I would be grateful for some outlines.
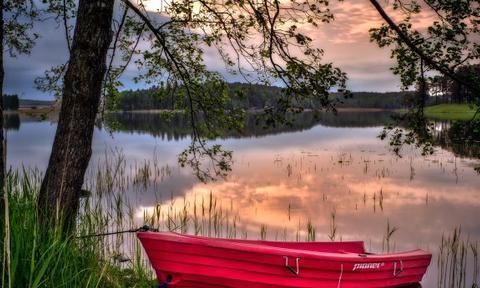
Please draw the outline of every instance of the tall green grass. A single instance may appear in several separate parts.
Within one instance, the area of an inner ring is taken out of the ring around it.
[[[1,287],[26,287],[30,288],[45,287],[152,287],[152,274],[135,260],[123,265],[116,264],[113,254],[108,255],[104,254],[104,248],[107,244],[108,239],[100,237],[81,237],[106,225],[99,220],[103,218],[91,209],[89,213],[85,213],[77,220],[77,230],[81,235],[66,236],[61,234],[60,229],[50,229],[46,231],[38,223],[36,213],[36,202],[41,178],[39,173],[23,173],[10,173],[7,178],[6,187],[9,203],[8,209],[9,221],[8,229],[9,235],[9,245],[5,245],[5,228],[1,233],[1,246],[9,250],[9,261],[2,261],[2,271],[11,271],[3,278]]]

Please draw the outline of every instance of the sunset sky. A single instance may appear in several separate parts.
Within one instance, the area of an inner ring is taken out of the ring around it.
[[[315,41],[315,45],[322,48],[326,51],[325,60],[333,62],[347,73],[349,78],[348,86],[353,91],[396,91],[400,90],[398,78],[389,71],[392,61],[389,57],[390,53],[388,49],[381,49],[369,41],[368,29],[381,23],[381,19],[371,5],[368,0],[348,0],[343,2],[332,1],[331,8],[334,12],[336,20],[332,23],[323,25],[313,30],[308,31],[308,35]],[[37,25],[37,29],[41,35],[31,55],[6,59],[6,72],[5,93],[16,93],[22,98],[45,99],[53,99],[50,95],[39,92],[34,86],[33,80],[42,74],[44,70],[53,65],[63,63],[68,58],[63,29],[51,20]],[[221,72],[228,81],[239,81],[240,79],[225,72],[224,66],[213,53],[206,52],[206,62],[211,69]],[[123,78],[125,85],[125,89],[142,87],[142,85],[135,85],[131,80],[136,72],[136,67],[132,66],[126,72]]]

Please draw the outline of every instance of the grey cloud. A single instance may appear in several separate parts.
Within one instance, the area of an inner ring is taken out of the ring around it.
[[[66,46],[65,38],[63,30],[52,20],[36,23],[35,29],[41,36],[37,41],[30,55],[20,55],[14,58],[6,57],[5,62],[5,69],[6,73],[5,82],[5,93],[14,93],[18,94],[23,98],[46,99],[52,99],[53,97],[37,90],[34,85],[34,79],[42,75],[45,70],[52,66],[64,63],[68,57],[68,52]]]
[[[357,3],[347,2],[340,3],[334,2],[332,9],[336,15],[336,21],[330,24],[322,25],[316,29],[307,32],[315,40],[315,44],[326,51],[325,61],[332,62],[348,73],[350,89],[354,91],[366,90],[371,91],[390,91],[399,89],[398,79],[389,70],[391,63],[388,50],[381,50],[369,41],[368,28],[374,24],[378,17],[367,7],[368,3],[356,2]],[[5,87],[5,93],[17,93],[23,98],[46,99],[52,99],[52,96],[36,90],[33,82],[35,78],[42,75],[45,70],[54,65],[64,63],[68,57],[63,28],[54,21],[50,20],[37,24],[35,29],[42,35],[30,55],[22,55],[16,58],[6,58],[5,63],[6,72]],[[242,81],[242,76],[229,74],[215,49],[205,49],[205,61],[210,69],[220,72],[227,81]],[[125,85],[123,89],[132,89],[144,87],[144,83],[134,83],[132,79],[136,75],[136,65],[130,65],[122,79]]]

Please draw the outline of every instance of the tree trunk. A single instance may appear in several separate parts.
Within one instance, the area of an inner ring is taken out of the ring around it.
[[[6,287],[11,287],[10,282],[10,242],[9,231],[8,208],[8,196],[5,190],[5,176],[6,158],[4,138],[4,126],[3,103],[3,94],[4,74],[5,76],[4,67],[3,51],[4,35],[4,0],[0,0],[0,41],[1,45],[0,54],[0,226],[2,230],[0,242],[3,244],[0,250],[2,255],[2,259],[1,284]]]
[[[419,88],[417,92],[418,96],[417,94],[416,108],[419,113],[423,118],[424,112],[424,110],[428,96],[428,85],[425,76],[424,63],[423,59],[420,59],[420,71]]]
[[[4,0],[1,0],[0,7],[0,40],[2,44],[2,48],[0,52],[0,128],[1,126],[0,133],[0,187],[3,188],[5,179],[5,172],[6,162],[4,142],[4,130],[3,132],[4,124],[3,101],[3,85],[5,72],[4,71],[3,49],[4,35]]]
[[[78,9],[75,29],[68,67],[65,75],[61,109],[58,125],[47,170],[41,186],[37,209],[40,219],[50,225],[62,225],[63,230],[68,230],[73,223],[78,212],[79,201],[85,173],[92,153],[91,147],[95,121],[101,96],[102,85],[106,70],[106,59],[108,48],[112,39],[112,33],[111,28],[113,13],[114,0],[80,0]]]

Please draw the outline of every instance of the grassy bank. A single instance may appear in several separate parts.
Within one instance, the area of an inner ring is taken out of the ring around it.
[[[0,233],[1,239],[2,255],[10,255],[1,263],[2,278],[0,279],[1,287],[29,287],[33,288],[42,287],[153,287],[151,272],[140,261],[140,255],[135,259],[119,264],[110,253],[105,253],[108,239],[100,237],[93,237],[77,238],[83,235],[107,229],[105,218],[94,210],[81,216],[77,223],[77,235],[68,237],[61,235],[56,231],[45,231],[39,226],[36,215],[36,203],[40,177],[34,175],[26,176],[16,174],[8,176],[7,182],[9,226],[4,227]],[[7,242],[11,245],[3,245]]]
[[[466,104],[440,104],[438,105],[430,106],[425,108],[425,113],[426,117],[431,118],[442,120],[470,120],[474,117],[475,113],[479,106],[475,106]],[[477,115],[476,119],[480,119],[480,115]]]

